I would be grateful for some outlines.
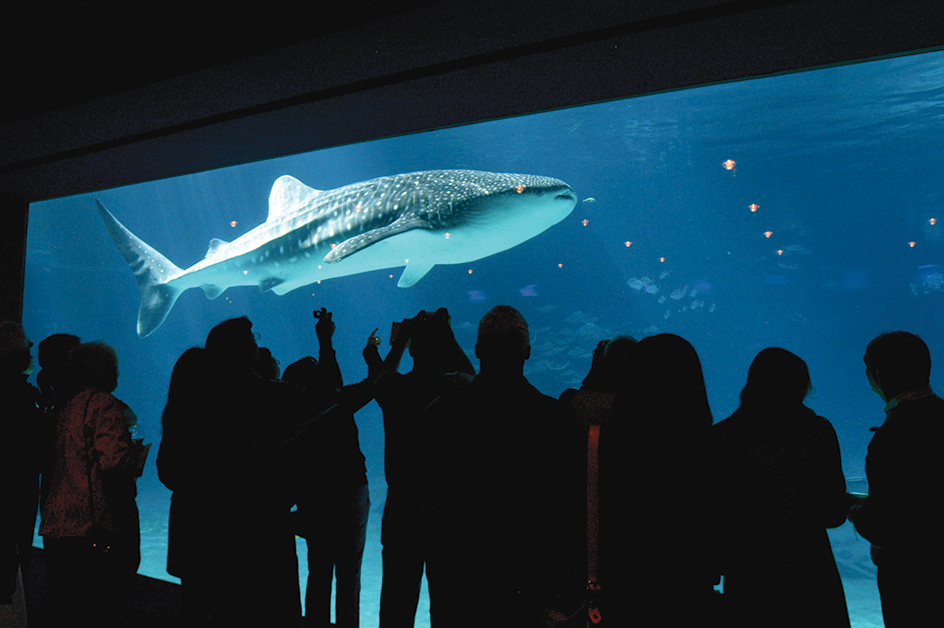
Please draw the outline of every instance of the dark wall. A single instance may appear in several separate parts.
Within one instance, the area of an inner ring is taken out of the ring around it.
[[[27,219],[29,204],[22,200],[16,199],[0,193],[0,214],[3,218],[0,227],[0,320],[22,321]]]

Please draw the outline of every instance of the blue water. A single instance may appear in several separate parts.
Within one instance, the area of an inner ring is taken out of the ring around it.
[[[533,352],[525,373],[541,391],[554,396],[582,381],[596,341],[621,333],[641,337],[660,332],[675,332],[692,342],[702,359],[713,413],[717,421],[733,412],[751,360],[765,346],[783,346],[807,360],[816,391],[807,404],[831,421],[839,434],[846,477],[862,477],[870,427],[882,422],[882,403],[868,387],[861,358],[868,340],[883,331],[905,328],[924,337],[937,359],[944,355],[944,190],[940,175],[944,159],[944,52],[926,54],[648,96],[365,143],[35,204],[30,210],[24,326],[34,342],[58,331],[106,341],[118,350],[121,375],[116,395],[135,409],[148,441],[159,441],[161,412],[173,363],[186,348],[202,344],[209,329],[225,318],[247,314],[282,366],[317,351],[310,311],[323,305],[336,313],[336,350],[347,382],[366,375],[359,350],[374,327],[385,338],[391,322],[445,305],[452,314],[457,340],[471,355],[477,321],[494,304],[517,306],[531,324]],[[582,200],[570,216],[541,235],[513,249],[470,264],[436,267],[413,288],[397,289],[398,269],[329,280],[280,297],[254,288],[234,288],[212,302],[196,289],[183,294],[162,326],[152,336],[140,340],[135,331],[139,294],[134,278],[103,228],[92,199],[99,198],[128,228],[182,268],[201,260],[211,238],[231,240],[266,220],[269,189],[280,175],[290,174],[313,188],[328,189],[379,176],[427,169],[468,169],[548,175],[567,181]],[[384,499],[382,426],[379,409],[372,403],[356,416],[367,461],[373,507],[364,573],[363,622],[376,626],[380,579],[379,522]],[[867,544],[846,525],[831,534],[856,627],[882,625]],[[164,579],[168,493],[157,480],[152,458],[139,484],[144,553],[141,573]],[[944,391],[940,365],[932,373],[932,386]]]

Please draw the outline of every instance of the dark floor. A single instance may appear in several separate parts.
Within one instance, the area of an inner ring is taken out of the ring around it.
[[[177,618],[177,610],[180,598],[180,589],[179,585],[143,576],[137,575],[128,609],[126,624],[127,628],[177,628],[179,624]],[[30,563],[29,581],[26,589],[28,624],[30,628],[52,628],[46,621],[46,598],[45,573],[41,549],[33,548]]]

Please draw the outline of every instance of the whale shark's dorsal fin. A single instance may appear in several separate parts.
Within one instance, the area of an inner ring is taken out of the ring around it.
[[[221,247],[229,243],[223,240],[216,238],[212,238],[209,244],[207,253],[205,257],[208,257],[218,250]]]
[[[288,212],[313,204],[315,199],[323,192],[305,185],[291,175],[283,175],[276,180],[270,192],[267,222],[271,221]]]

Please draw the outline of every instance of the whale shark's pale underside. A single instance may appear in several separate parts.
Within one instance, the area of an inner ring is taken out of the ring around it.
[[[211,240],[206,258],[183,270],[125,228],[99,201],[95,200],[106,228],[135,275],[142,293],[137,326],[139,337],[148,336],[162,324],[180,293],[199,286],[211,300],[233,286],[255,285],[280,295],[317,281],[376,270],[405,266],[397,285],[411,287],[435,265],[471,262],[504,251],[536,236],[569,215],[576,203],[576,194],[565,182],[549,177],[461,170],[436,170],[382,177],[326,191],[316,190],[287,175],[276,180],[270,194],[268,220],[233,241]]]

